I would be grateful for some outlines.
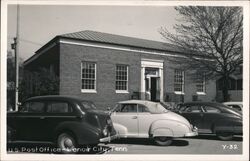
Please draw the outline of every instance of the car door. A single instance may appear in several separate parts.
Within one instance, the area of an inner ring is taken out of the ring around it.
[[[185,117],[192,125],[197,127],[199,132],[203,130],[203,124],[202,126],[203,118],[203,112],[200,106],[201,105],[182,105],[180,109],[181,113],[181,115]]]
[[[116,110],[111,117],[114,123],[119,124],[126,127],[127,129],[127,134],[125,134],[126,136],[131,137],[138,137],[138,119],[137,108],[137,104],[130,103],[127,103],[123,104],[119,104],[119,106]]]
[[[36,101],[32,101],[30,102],[26,102],[23,107],[20,111],[18,122],[18,127],[17,131],[18,139],[21,140],[38,141],[42,140],[42,134],[44,122],[43,117],[45,110],[45,103],[43,102]]]
[[[56,101],[51,101],[47,102],[46,115],[45,120],[47,124],[46,125],[46,129],[47,130],[43,131],[43,135],[46,136],[46,140],[50,140],[53,139],[54,133],[54,132],[58,126],[59,125],[63,123],[73,121],[78,119],[77,116],[78,115],[75,115],[71,104],[68,102],[67,101],[55,100]]]
[[[221,112],[218,108],[211,106],[207,105],[203,105],[202,107],[204,112],[203,117],[203,130],[207,133],[212,133],[212,129],[214,124],[217,120],[222,118],[221,113]]]
[[[139,137],[149,137],[149,130],[150,126],[154,120],[158,119],[157,118],[156,114],[155,117],[151,114],[148,108],[144,105],[138,104],[138,121],[139,133]]]

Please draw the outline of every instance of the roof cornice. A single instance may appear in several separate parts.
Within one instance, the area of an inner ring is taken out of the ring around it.
[[[101,48],[115,50],[125,51],[136,52],[140,53],[156,55],[167,56],[175,57],[186,58],[190,57],[190,55],[186,55],[184,54],[186,53],[182,52],[167,50],[159,50],[155,49],[155,50],[150,48],[138,47],[123,45],[119,45],[110,43],[106,43],[95,41],[91,41],[78,39],[74,38],[70,38],[62,36],[61,37],[60,35],[55,37],[39,49],[35,52],[36,53],[24,62],[24,65],[28,65],[28,64],[36,59],[45,52],[56,45],[56,44],[61,43],[75,45],[85,46]],[[197,55],[196,58],[199,59],[205,59],[209,61],[214,61],[211,59],[202,57],[201,55]]]

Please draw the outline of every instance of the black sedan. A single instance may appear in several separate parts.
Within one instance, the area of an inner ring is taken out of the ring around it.
[[[176,112],[180,114],[190,121],[190,123],[198,128],[198,133],[201,134],[215,134],[222,140],[232,140],[233,136],[234,135],[238,134],[242,134],[242,114],[238,111],[234,109],[228,107],[224,105],[219,103],[209,102],[191,102],[187,103],[179,104],[177,109]]]
[[[97,110],[95,106],[92,102],[71,97],[65,96],[38,96],[26,100],[17,112],[9,112],[7,115],[7,136],[8,142],[22,141],[23,142],[50,142],[55,144],[60,150],[60,152],[67,153],[77,152],[78,147],[82,145],[96,145],[101,142],[107,142],[115,138],[116,134],[110,116],[102,111]]]

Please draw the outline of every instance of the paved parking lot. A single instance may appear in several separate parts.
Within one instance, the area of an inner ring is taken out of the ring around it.
[[[91,148],[82,148],[78,154],[107,154],[105,155],[114,154],[242,154],[242,137],[239,136],[234,138],[234,140],[230,141],[224,141],[218,140],[216,136],[210,135],[204,135],[192,138],[178,138],[174,139],[172,145],[168,146],[158,146],[154,144],[153,140],[145,139],[120,139],[112,142],[108,144],[100,144],[99,146]],[[51,149],[57,149],[52,146],[44,144],[12,144],[8,146],[9,154],[16,153],[45,153],[43,154],[58,153],[54,150]]]
[[[110,147],[115,147],[110,149],[111,150],[106,153],[109,154],[241,154],[242,152],[242,137],[237,137],[232,141],[224,141],[218,140],[216,136],[207,135],[205,136],[200,136],[192,138],[180,138],[173,140],[173,141],[172,145],[165,147],[167,146],[159,146],[155,145],[153,141],[149,141],[148,139],[124,139],[118,140],[113,143],[109,144]]]

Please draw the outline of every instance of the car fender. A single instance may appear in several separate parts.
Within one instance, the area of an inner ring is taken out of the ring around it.
[[[117,123],[113,123],[114,129],[115,129],[117,134],[121,137],[126,137],[128,133],[128,131],[127,127],[126,127],[123,125]]]
[[[149,132],[149,136],[158,136],[163,135],[161,136],[177,137],[181,137],[186,136],[184,135],[190,131],[188,127],[188,126],[181,122],[175,120],[165,119],[161,119],[163,120],[158,120],[153,122],[150,127]]]
[[[171,129],[163,127],[161,127],[154,129],[152,132],[152,137],[164,136],[173,137],[174,137],[173,131]]]
[[[237,127],[242,127],[242,121],[237,119],[236,120],[232,120],[232,118],[225,118],[223,119],[218,119],[215,123],[214,121],[213,128],[213,132],[216,133],[222,133],[226,132],[231,133],[239,133],[238,131],[240,130],[235,131],[235,129],[239,128]]]
[[[73,133],[74,136],[77,141],[77,143],[81,145],[94,144],[98,144],[99,142],[101,130],[87,123],[83,122],[74,122],[68,121],[60,124],[55,128],[54,133],[54,140],[56,140],[58,135],[61,133],[66,132],[66,133],[68,132]]]
[[[16,136],[16,130],[15,130],[11,127],[7,125],[7,142],[10,142],[15,140]]]

